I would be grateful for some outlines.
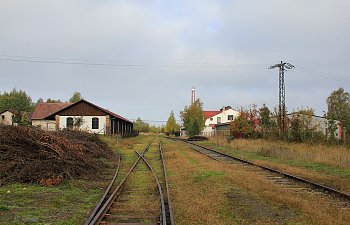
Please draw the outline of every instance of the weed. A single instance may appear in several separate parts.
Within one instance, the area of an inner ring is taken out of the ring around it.
[[[1,205],[0,206],[0,211],[6,212],[4,211],[9,211],[9,208],[7,206]]]

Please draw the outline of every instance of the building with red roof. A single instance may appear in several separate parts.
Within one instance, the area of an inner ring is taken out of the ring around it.
[[[104,134],[119,134],[127,137],[133,133],[133,123],[127,119],[115,113],[82,99],[75,103],[42,103],[37,105],[32,117],[32,125],[47,130],[56,130],[68,128],[76,128],[93,133]]]
[[[34,126],[42,129],[47,131],[51,131],[56,130],[56,124],[55,120],[45,119],[45,118],[62,109],[68,106],[72,105],[72,103],[38,103],[35,107],[34,111],[31,117],[32,126]]]
[[[215,134],[215,129],[216,125],[229,123],[239,116],[240,113],[229,106],[226,106],[217,111],[203,111],[204,121],[205,119],[205,126],[202,135],[209,136],[211,136]]]

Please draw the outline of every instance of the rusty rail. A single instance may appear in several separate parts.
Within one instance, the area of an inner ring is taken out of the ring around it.
[[[101,208],[103,204],[106,200],[106,198],[112,187],[119,172],[119,170],[121,162],[121,158],[122,157],[118,156],[118,164],[117,169],[114,176],[113,176],[112,180],[109,185],[104,194],[94,209],[91,213],[89,217],[86,221],[84,225],[88,225],[93,219],[97,212]]]
[[[350,195],[346,193],[340,191],[324,185],[323,184],[319,184],[309,180],[293,175],[271,168],[261,165],[255,163],[238,157],[229,155],[210,148],[193,143],[189,141],[177,138],[168,138],[168,139],[185,142],[185,143],[193,145],[200,148],[206,149],[206,150],[214,152],[221,155],[241,162],[252,165],[271,172],[276,173],[281,175],[292,179],[302,183],[306,184],[315,189],[321,190],[326,194],[335,196],[339,198],[350,202]]]
[[[161,157],[161,159],[163,167],[164,177],[165,183],[165,187],[167,196],[168,210],[170,220],[169,223],[171,225],[175,225],[175,219],[174,221],[173,211],[169,189],[167,174],[165,162],[163,153],[162,144],[163,143],[159,142],[159,149]]]
[[[100,224],[100,223],[105,216],[115,200],[118,196],[118,194],[122,189],[125,183],[125,181],[127,178],[135,168],[139,161],[140,161],[141,158],[140,155],[131,168],[125,176],[120,183],[115,189],[113,192],[108,198],[103,205],[99,207],[99,209],[91,219],[90,220],[90,216],[89,219],[85,224],[92,225]],[[149,142],[147,146],[144,149],[141,154],[142,155],[146,152],[151,144],[151,142]],[[106,200],[107,197],[108,196],[104,196]]]
[[[160,196],[160,206],[161,211],[160,218],[160,224],[163,225],[167,225],[166,218],[166,212],[164,200],[164,197],[160,183],[153,169],[146,159],[143,156],[143,154],[141,154],[135,151],[138,155],[145,163],[149,169],[151,171],[154,178],[157,184],[158,191]]]

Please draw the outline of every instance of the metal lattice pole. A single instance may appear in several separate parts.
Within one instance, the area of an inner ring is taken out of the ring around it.
[[[281,60],[281,63],[273,65],[268,69],[273,69],[277,67],[279,68],[279,103],[278,122],[279,130],[280,134],[285,132],[286,130],[286,118],[285,99],[285,88],[284,73],[285,69],[290,69],[294,68],[294,66],[288,63],[283,63]]]

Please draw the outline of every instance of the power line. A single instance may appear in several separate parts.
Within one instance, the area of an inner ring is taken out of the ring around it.
[[[18,56],[0,55],[0,61],[20,62],[33,63],[56,64],[76,65],[93,66],[105,66],[128,67],[159,67],[182,68],[204,67],[209,68],[253,68],[260,69],[264,68],[268,64],[241,64],[225,62],[225,63],[198,62],[168,62],[146,61],[124,60],[94,60],[78,59],[56,58],[30,57]]]
[[[95,60],[87,59],[68,58],[50,57],[26,56],[14,55],[8,55],[2,54],[0,57],[0,61],[5,61],[17,63],[30,63],[53,64],[71,65],[90,66],[112,67],[149,68],[177,68],[181,69],[192,68],[203,68],[226,69],[265,69],[269,64],[246,63],[222,62],[195,62],[155,61],[131,60],[121,60],[99,59],[93,59]],[[311,69],[303,67],[297,67],[295,72],[300,73],[300,75],[316,77],[324,79],[328,79],[343,82],[350,82],[350,77],[348,76],[334,74],[330,73],[322,72]]]
[[[303,73],[299,75],[303,75],[306,76],[317,77],[322,79],[326,79],[333,80],[343,82],[350,82],[350,77],[343,76],[339,75],[331,74],[320,72],[313,72],[313,70],[309,70],[299,69],[299,67],[294,71],[292,72],[297,73]]]

